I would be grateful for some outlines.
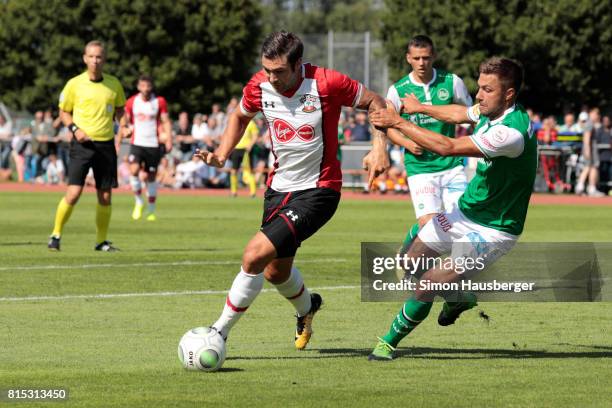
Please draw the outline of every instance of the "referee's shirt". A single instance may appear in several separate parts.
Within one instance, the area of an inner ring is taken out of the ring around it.
[[[66,112],[72,113],[74,123],[86,133],[88,137],[94,141],[108,141],[114,138],[113,120],[115,109],[124,107],[126,100],[124,91],[118,79],[112,75],[104,74],[101,80],[97,81],[90,80],[87,71],[68,80],[60,96],[59,103],[59,108]]]

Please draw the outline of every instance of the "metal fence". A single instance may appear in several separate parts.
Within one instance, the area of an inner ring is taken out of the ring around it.
[[[370,32],[358,33],[336,32],[330,31],[326,34],[317,34],[299,35],[305,44],[304,60],[313,64],[335,69],[348,75],[352,78],[360,81],[367,87],[380,94],[385,95],[389,86],[387,62],[383,51],[382,42],[373,38]]]

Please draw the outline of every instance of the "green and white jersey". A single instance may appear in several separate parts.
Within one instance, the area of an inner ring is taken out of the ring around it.
[[[475,223],[515,235],[522,233],[536,174],[537,164],[537,142],[532,130],[528,115],[524,108],[517,104],[506,110],[500,118],[492,121],[480,115],[478,105],[468,109],[469,118],[477,123],[474,134],[470,138],[483,154],[484,158],[479,159],[476,174],[459,200],[459,208],[466,217]]]
[[[394,105],[397,111],[401,111],[401,102],[400,97],[405,97],[406,94],[414,94],[422,104],[438,105],[459,104],[467,106],[472,106],[472,100],[464,83],[457,75],[443,70],[434,69],[432,79],[428,84],[423,84],[417,81],[412,72],[391,86],[388,91],[387,97]],[[416,156],[406,149],[404,161],[408,176],[427,173],[434,173],[449,170],[462,164],[463,160],[461,157],[443,157],[432,152],[424,150],[422,155]],[[411,121],[421,127],[448,137],[455,137],[454,124],[448,124],[423,114],[401,114],[403,118]]]

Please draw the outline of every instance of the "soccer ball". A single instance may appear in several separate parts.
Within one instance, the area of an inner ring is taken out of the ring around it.
[[[178,346],[178,356],[184,368],[188,370],[199,370],[209,372],[217,371],[223,365],[226,354],[225,341],[216,329],[207,327],[197,327],[186,332],[181,339]]]

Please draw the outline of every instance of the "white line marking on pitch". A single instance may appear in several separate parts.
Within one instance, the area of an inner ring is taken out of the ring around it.
[[[239,263],[239,261],[181,261],[179,262],[161,262],[139,263],[94,264],[72,265],[36,265],[22,266],[0,267],[0,271],[27,270],[35,270],[72,269],[114,268],[141,267],[185,266],[200,265],[235,265]],[[297,264],[320,263],[338,263],[347,262],[347,259],[339,258],[329,258],[325,259],[300,260]]]
[[[204,290],[200,291],[188,291],[166,292],[123,293],[111,294],[68,295],[60,296],[41,296],[19,297],[6,297],[0,298],[0,302],[27,301],[61,300],[80,299],[105,299],[120,298],[143,297],[162,297],[175,296],[198,295],[214,295],[227,294],[228,290]],[[338,286],[330,286],[316,287],[308,288],[311,290],[338,290],[357,289],[361,286],[349,285],[340,285]],[[262,292],[276,292],[276,289],[262,289]]]

